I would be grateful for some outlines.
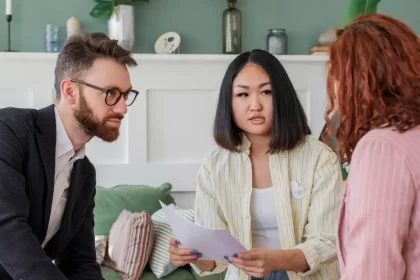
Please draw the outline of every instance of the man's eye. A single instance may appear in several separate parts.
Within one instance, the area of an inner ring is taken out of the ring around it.
[[[123,96],[125,100],[128,100],[131,94],[131,92],[126,92],[128,93],[124,93]]]
[[[111,97],[115,96],[117,93],[117,91],[112,89],[108,90],[107,90],[106,94]]]

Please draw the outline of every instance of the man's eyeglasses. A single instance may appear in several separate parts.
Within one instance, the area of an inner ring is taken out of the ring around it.
[[[73,82],[81,84],[92,88],[105,93],[105,103],[110,106],[113,106],[118,103],[122,96],[126,102],[126,106],[129,106],[133,104],[136,98],[139,93],[138,91],[131,89],[125,92],[122,92],[118,89],[114,88],[107,89],[99,87],[77,79],[72,79],[71,82]]]

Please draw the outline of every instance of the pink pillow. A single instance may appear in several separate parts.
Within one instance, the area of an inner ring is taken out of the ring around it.
[[[124,209],[112,226],[109,237],[108,246],[108,253],[103,265],[110,267],[120,272],[124,280],[138,280],[142,274],[149,260],[154,243],[154,238],[153,223],[150,215],[145,211],[138,213],[133,213]]]

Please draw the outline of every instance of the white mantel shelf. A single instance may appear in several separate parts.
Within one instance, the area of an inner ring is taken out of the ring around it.
[[[142,54],[134,53],[133,56],[137,61],[164,62],[189,62],[187,61],[196,62],[215,62],[230,61],[236,57],[236,55],[212,54],[172,54],[168,55],[160,54]],[[0,52],[0,60],[20,60],[35,61],[56,60],[58,53],[31,52]],[[328,56],[324,55],[278,55],[276,56],[280,61],[297,62],[325,62],[328,60]]]
[[[174,191],[181,192],[194,191],[197,172],[204,158],[215,146],[212,136],[212,129],[220,85],[227,67],[237,55],[203,54],[185,54],[169,55],[147,54],[132,54],[139,66],[129,69],[132,85],[139,93],[135,103],[130,107],[121,127],[121,136],[115,143],[105,143],[95,138],[87,146],[86,152],[96,169],[98,185],[110,187],[120,184],[138,184],[159,185],[165,182],[171,182]],[[9,107],[41,108],[53,103],[55,96],[53,89],[55,68],[57,53],[0,52],[0,108]],[[277,56],[284,66],[295,88],[309,121],[314,137],[318,137],[325,123],[323,118],[326,102],[326,82],[327,56],[315,55],[287,55]]]

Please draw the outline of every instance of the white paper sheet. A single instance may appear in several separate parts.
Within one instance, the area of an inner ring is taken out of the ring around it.
[[[202,254],[201,260],[213,260],[218,261],[223,260],[226,255],[231,256],[235,253],[237,253],[249,251],[241,245],[227,230],[221,229],[211,229],[203,227],[192,222],[177,214],[174,204],[166,205],[160,201],[163,211],[174,234],[178,240],[182,243],[179,247],[182,248],[188,248]]]

